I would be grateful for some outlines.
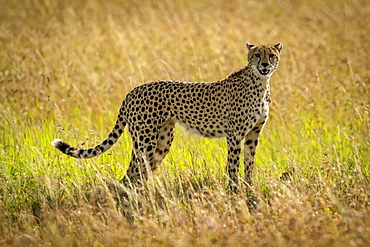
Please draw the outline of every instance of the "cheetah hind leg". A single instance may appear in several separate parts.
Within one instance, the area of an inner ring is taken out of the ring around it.
[[[122,182],[126,185],[141,185],[146,182],[149,174],[157,169],[168,152],[171,146],[174,136],[174,127],[175,123],[170,120],[164,123],[164,124],[157,133],[153,133],[151,137],[142,138],[144,141],[139,142],[140,138],[135,138],[133,133],[133,149],[130,164],[125,176]],[[145,143],[145,138],[146,139],[151,139],[150,143]]]
[[[137,152],[134,148],[133,144],[133,148],[131,156],[131,160],[127,171],[123,179],[122,178],[122,183],[126,186],[130,187],[141,183],[143,179],[143,173],[142,175],[143,167],[143,159],[139,157],[138,158]],[[134,144],[134,139],[133,138],[133,142]],[[145,176],[144,179],[145,181]]]
[[[151,168],[153,172],[154,171],[158,168],[165,157],[169,151],[173,141],[174,137],[174,130],[175,124],[172,120],[168,120],[162,127],[159,131],[157,143],[156,147]]]

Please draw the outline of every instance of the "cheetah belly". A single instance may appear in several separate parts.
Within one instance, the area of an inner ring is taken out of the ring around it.
[[[221,138],[226,136],[226,123],[216,122],[205,123],[201,125],[197,126],[190,123],[187,123],[183,121],[176,119],[176,123],[177,123],[185,129],[188,134],[199,137],[214,138]]]
[[[185,129],[188,134],[199,137],[203,137],[203,136],[200,132],[200,131],[193,127],[192,128],[189,124],[179,121],[176,122]]]

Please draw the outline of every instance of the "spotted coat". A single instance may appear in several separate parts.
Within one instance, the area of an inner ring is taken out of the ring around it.
[[[252,45],[247,42],[248,54],[248,65],[224,79],[214,82],[198,82],[160,81],[147,83],[135,88],[128,94],[123,102],[114,128],[107,138],[101,144],[89,149],[81,149],[73,147],[57,138],[51,143],[62,152],[74,158],[91,158],[105,152],[115,144],[123,132],[126,124],[131,135],[133,145],[130,164],[124,180],[124,184],[135,183],[142,183],[147,179],[148,173],[155,170],[161,163],[170,149],[174,136],[174,129],[176,123],[184,127],[189,133],[208,138],[215,138],[226,137],[228,149],[227,171],[230,181],[230,188],[236,188],[238,181],[238,176],[242,141],[244,140],[244,182],[248,185],[252,185],[251,176],[254,165],[254,159],[260,133],[268,117],[270,98],[269,78],[276,69],[278,65],[282,48],[281,42],[273,46],[267,45]]]

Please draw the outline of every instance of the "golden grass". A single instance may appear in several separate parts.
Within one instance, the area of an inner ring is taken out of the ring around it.
[[[0,245],[25,246],[242,246],[370,246],[370,141],[369,33],[370,5],[366,0],[237,1],[151,1],[58,1],[2,0],[0,4],[0,115],[0,225]],[[170,79],[189,81],[210,81],[222,79],[246,64],[245,41],[258,44],[283,42],[284,46],[280,66],[271,79],[272,102],[270,118],[263,132],[257,154],[254,194],[258,204],[250,208],[250,198],[243,193],[228,194],[226,190],[227,180],[223,170],[227,160],[225,140],[206,140],[188,136],[179,127],[171,152],[146,187],[130,194],[128,200],[121,196],[123,190],[112,181],[123,177],[130,158],[130,139],[127,132],[110,152],[92,160],[74,160],[63,156],[49,145],[54,138],[61,138],[75,145],[91,146],[103,139],[113,126],[121,101],[132,88],[147,81]]]

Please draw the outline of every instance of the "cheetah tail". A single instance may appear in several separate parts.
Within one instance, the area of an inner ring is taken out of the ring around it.
[[[121,111],[115,126],[107,138],[100,144],[92,148],[88,149],[81,149],[74,147],[67,143],[59,139],[55,139],[51,144],[53,146],[69,156],[76,158],[85,159],[91,158],[99,155],[105,152],[113,146],[118,140],[123,132],[126,125],[121,116]]]

